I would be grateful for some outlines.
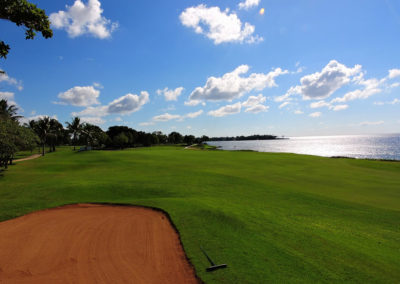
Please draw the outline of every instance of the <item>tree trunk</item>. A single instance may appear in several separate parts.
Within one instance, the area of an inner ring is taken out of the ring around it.
[[[45,145],[43,142],[42,147],[42,156],[46,155],[45,154]]]

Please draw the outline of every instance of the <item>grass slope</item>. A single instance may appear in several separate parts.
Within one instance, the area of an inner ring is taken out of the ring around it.
[[[346,159],[333,159],[301,155],[219,151],[196,151],[170,147],[153,147],[130,150],[75,153],[67,149],[13,166],[0,179],[0,220],[5,220],[39,209],[77,202],[102,202],[125,203],[158,207],[167,211],[180,232],[185,249],[201,278],[208,283],[324,282],[395,283],[400,279],[400,163]],[[216,262],[229,264],[229,268],[211,273],[206,273],[207,261],[200,251],[201,244]]]

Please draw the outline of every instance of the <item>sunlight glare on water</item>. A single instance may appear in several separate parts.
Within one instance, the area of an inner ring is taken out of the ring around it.
[[[219,146],[224,150],[251,150],[263,152],[279,152],[303,154],[322,156],[327,157],[338,156],[358,158],[379,159],[385,159],[400,160],[400,134],[394,134],[392,135],[358,136],[323,136],[301,137],[292,137],[288,139],[266,140],[236,141],[218,141],[208,142],[210,145]]]

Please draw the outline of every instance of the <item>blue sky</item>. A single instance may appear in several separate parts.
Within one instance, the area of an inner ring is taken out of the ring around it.
[[[389,133],[398,133],[400,128],[400,2],[393,0],[325,1],[321,0],[285,1],[248,0],[228,1],[148,1],[74,0],[62,1],[32,0],[50,16],[54,33],[53,38],[45,40],[39,35],[33,40],[25,40],[23,29],[10,22],[0,20],[1,39],[12,46],[8,59],[0,61],[0,69],[5,70],[8,75],[0,75],[0,97],[16,103],[25,117],[31,119],[44,115],[55,116],[63,123],[76,115],[105,129],[112,125],[126,125],[138,130],[171,132],[176,131],[186,134],[217,136],[234,135],[271,134],[291,136]]]

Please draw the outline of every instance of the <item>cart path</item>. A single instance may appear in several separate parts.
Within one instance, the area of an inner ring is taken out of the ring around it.
[[[39,211],[14,219],[0,223],[0,283],[159,283],[198,283],[194,270],[187,260],[178,236],[167,217],[163,213],[150,209],[139,207],[84,204],[77,204]]]
[[[13,160],[13,162],[18,162],[23,161],[30,160],[38,158],[42,156],[41,154],[35,154],[30,156],[29,156],[25,158]]]

